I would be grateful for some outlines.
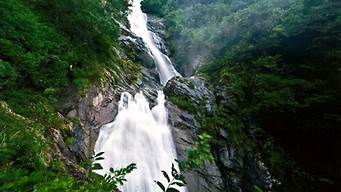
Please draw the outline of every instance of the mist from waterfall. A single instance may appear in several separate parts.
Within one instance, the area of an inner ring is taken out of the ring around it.
[[[99,135],[95,147],[95,153],[104,152],[103,156],[104,160],[99,161],[103,169],[95,172],[102,175],[108,174],[110,168],[118,169],[126,166],[135,162],[138,168],[127,176],[127,181],[122,187],[122,192],[156,192],[160,190],[154,180],[160,181],[163,183],[168,183],[162,174],[161,170],[165,171],[171,175],[171,166],[173,162],[178,170],[175,160],[176,158],[176,152],[171,130],[168,124],[168,117],[167,110],[165,106],[165,96],[162,91],[158,91],[157,105],[151,109],[146,99],[142,93],[138,93],[134,96],[126,92],[122,93],[119,103],[118,113],[114,121],[101,127]],[[131,31],[143,39],[150,52],[149,53],[153,58],[159,72],[160,80],[161,85],[165,85],[169,79],[180,74],[174,68],[169,58],[160,51],[156,45],[153,38],[154,33],[148,30],[147,25],[147,15],[142,12],[141,7],[141,0],[134,0],[132,3],[131,12],[128,17],[131,27]],[[182,192],[187,190],[183,187],[178,189]]]

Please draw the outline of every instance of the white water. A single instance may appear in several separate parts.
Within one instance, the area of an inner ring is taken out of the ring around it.
[[[134,33],[139,37],[141,37],[150,52],[150,55],[153,57],[156,64],[159,72],[160,80],[161,84],[164,85],[166,84],[168,80],[175,76],[180,76],[180,75],[175,69],[170,60],[168,56],[162,53],[155,44],[153,36],[156,36],[156,34],[148,30],[147,23],[147,15],[141,11],[141,4],[142,0],[133,0],[132,3],[131,12],[128,18],[130,24],[131,30]]]
[[[172,139],[171,131],[167,124],[167,111],[164,104],[165,103],[164,94],[160,91],[158,94],[157,104],[151,111],[148,103],[143,95],[139,93],[133,98],[129,93],[122,93],[119,105],[119,112],[114,122],[104,125],[101,129],[95,148],[95,153],[101,152],[105,152],[103,156],[105,159],[99,162],[104,169],[96,172],[102,175],[106,174],[111,167],[116,169],[124,167],[131,163],[137,163],[137,169],[127,176],[127,181],[123,186],[123,192],[157,192],[159,189],[153,180],[158,180],[166,184],[166,180],[162,176],[161,170],[164,170],[170,174],[171,165],[176,157],[175,148]]]
[[[162,174],[161,170],[165,171],[171,176],[171,166],[176,158],[176,153],[170,128],[168,125],[168,117],[167,110],[165,106],[165,97],[162,91],[158,91],[157,104],[154,108],[150,109],[149,104],[144,96],[140,93],[136,94],[134,97],[128,93],[122,93],[119,105],[118,114],[113,122],[105,125],[101,128],[100,133],[95,146],[95,153],[104,152],[104,160],[98,161],[104,169],[96,172],[102,175],[109,173],[109,168],[119,169],[135,162],[138,168],[127,176],[127,181],[123,186],[121,190],[124,192],[156,192],[161,191],[153,180],[159,180],[167,186],[167,181]],[[160,84],[165,85],[170,78],[179,75],[166,55],[162,54],[153,41],[152,34],[147,28],[147,19],[145,14],[141,11],[140,4],[141,0],[134,0],[132,4],[131,13],[128,18],[131,25],[131,31],[135,33],[143,39],[155,61],[160,75]],[[180,191],[185,192],[186,188],[181,188]]]

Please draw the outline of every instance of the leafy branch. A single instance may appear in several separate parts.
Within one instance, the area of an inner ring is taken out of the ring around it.
[[[154,181],[163,192],[179,192],[179,190],[175,188],[176,186],[181,187],[185,186],[186,182],[185,183],[185,178],[175,167],[173,163],[172,165],[171,176],[170,178],[166,171],[161,171],[166,179],[168,183],[165,185],[161,183],[162,182],[156,180]],[[168,187],[165,187],[166,186]]]
[[[180,161],[179,162],[179,166],[182,171],[184,171],[192,169],[199,168],[203,166],[208,162],[212,162],[214,159],[210,151],[210,144],[212,137],[206,133],[201,133],[203,134],[199,135],[199,140],[196,142],[194,144],[191,148],[186,150],[187,154],[187,159]]]
[[[137,168],[135,163],[132,163],[127,166],[123,168],[115,170],[114,168],[110,168],[108,173],[105,174],[102,179],[101,184],[102,185],[109,189],[116,189],[126,181],[127,181],[125,178],[127,174],[131,173],[134,169],[138,169]],[[104,152],[100,152],[94,155],[93,156],[93,162],[90,169],[91,172],[98,170],[102,170],[103,168],[100,163],[96,162],[104,159],[105,158],[101,156],[105,153]],[[103,179],[104,177],[104,181]]]

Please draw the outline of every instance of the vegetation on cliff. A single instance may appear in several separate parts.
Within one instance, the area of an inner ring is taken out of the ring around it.
[[[0,111],[0,174],[0,191],[107,191],[113,187],[108,185],[98,176],[87,177],[81,166],[72,170],[66,160],[57,152],[54,131],[60,132],[66,141],[67,145],[73,142],[69,127],[72,122],[63,118],[58,111],[58,101],[65,96],[67,88],[71,86],[76,87],[80,93],[100,80],[105,75],[104,71],[113,71],[118,74],[125,74],[128,81],[135,81],[139,71],[139,67],[131,61],[118,55],[121,50],[117,41],[120,26],[113,20],[125,22],[128,2],[124,0],[95,1],[91,0],[53,0],[49,1],[41,0],[8,0],[0,2],[0,98],[1,102]]]
[[[167,38],[175,62],[182,71],[191,75],[196,64],[200,64],[199,73],[204,76],[220,89],[224,89],[231,95],[238,106],[238,111],[235,115],[227,114],[223,106],[221,112],[217,113],[217,119],[208,124],[209,127],[220,126],[230,130],[239,127],[269,150],[274,151],[270,144],[263,141],[264,135],[261,130],[265,130],[272,134],[285,149],[309,172],[318,178],[323,177],[334,183],[332,190],[338,186],[337,182],[340,178],[340,174],[335,168],[340,164],[339,147],[341,116],[340,66],[341,55],[340,42],[341,17],[340,5],[337,1],[331,0],[322,1],[286,0],[234,0],[188,1],[166,0],[160,1],[146,0],[142,3],[144,10],[165,18],[167,27]],[[279,168],[288,161],[282,161],[285,157],[278,152],[274,153],[270,152],[267,156],[274,171],[283,175],[284,170]],[[284,180],[291,180],[293,173],[286,172]],[[322,186],[320,190],[329,190],[327,181]],[[245,122],[252,123],[252,127],[244,127]],[[307,152],[306,148],[315,148],[314,152]],[[284,169],[290,170],[290,165]],[[301,188],[296,190],[310,190]]]

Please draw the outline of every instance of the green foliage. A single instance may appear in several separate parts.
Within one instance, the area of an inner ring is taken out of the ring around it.
[[[116,170],[115,170],[112,168],[110,168],[110,174],[106,174],[104,177],[104,178],[109,185],[113,186],[112,188],[116,189],[119,185],[123,185],[123,182],[127,181],[125,178],[126,175],[130,173],[135,169],[136,169],[136,164],[133,163],[127,166],[127,167]]]
[[[118,27],[116,25],[112,20],[109,13],[108,14],[99,1],[83,0],[78,1],[72,0],[64,0],[58,1],[54,0],[50,1],[36,0],[31,2],[35,10],[42,12],[47,18],[51,22],[61,31],[66,34],[72,42],[80,43],[81,47],[77,47],[92,54],[100,56],[109,56],[109,48],[117,36]],[[106,1],[106,7],[114,8],[113,1]],[[114,10],[118,12],[123,10]],[[125,2],[124,0],[120,2]]]
[[[227,142],[237,148],[241,156],[241,157],[245,157],[249,151],[256,151],[258,150],[255,142],[251,136],[250,138],[250,133],[245,126],[242,114],[224,106],[219,106],[211,116],[206,117],[201,120],[202,130],[208,133],[212,136],[211,143],[213,147],[217,146],[222,139],[220,135],[221,135],[221,131],[226,131],[228,134],[228,138]],[[252,131],[256,131],[255,129]]]
[[[5,87],[9,87],[14,85],[17,78],[17,73],[13,67],[7,62],[5,62],[0,59],[0,79],[1,81],[0,86],[0,90],[4,88]]]
[[[192,113],[195,114],[197,109],[197,108],[193,101],[192,100],[187,98],[188,97],[180,96],[170,96],[169,99],[170,101],[180,108],[187,111]]]
[[[273,0],[222,1],[216,0],[206,1],[196,0],[194,1],[168,1],[162,4],[161,9],[166,20],[168,40],[171,46],[171,51],[176,62],[185,70],[188,65],[197,61],[199,56],[206,57],[200,61],[206,64],[200,68],[200,72],[216,85],[223,86],[236,102],[238,107],[237,118],[232,117],[228,114],[218,115],[220,119],[224,119],[224,115],[229,115],[224,122],[237,130],[243,127],[241,119],[253,119],[255,124],[254,128],[265,128],[274,130],[284,126],[289,131],[303,126],[309,129],[318,129],[319,127],[311,124],[320,125],[324,127],[339,127],[340,123],[340,82],[340,68],[340,40],[340,11],[333,0],[328,0],[323,2],[317,1],[289,0],[291,1]],[[210,120],[213,125],[217,125],[214,120]]]
[[[64,126],[64,121],[60,117],[55,108],[54,105],[55,100],[51,99],[49,97],[43,96],[38,92],[34,92],[30,90],[24,90],[18,89],[20,90],[16,90],[3,92],[4,99],[8,101],[8,103],[12,108],[14,112],[25,117],[42,125],[49,128],[54,128],[58,127],[62,130]]]
[[[211,162],[214,160],[214,159],[210,151],[210,144],[212,137],[206,133],[202,133],[199,137],[198,141],[194,143],[192,147],[191,148],[186,150],[186,152],[187,156],[185,160],[179,161],[179,166],[182,171],[187,171],[193,169],[199,168],[205,166],[206,163]]]
[[[80,90],[88,88],[90,84],[102,77],[104,69],[107,68],[116,70],[125,67],[130,68],[133,63],[129,62],[122,63],[118,58],[112,47],[118,46],[117,41],[119,26],[111,19],[114,15],[116,20],[125,20],[125,11],[128,5],[127,0],[118,0],[106,1],[105,6],[98,1],[85,0],[79,1],[52,1],[34,0],[30,1],[14,0],[0,2],[0,10],[1,16],[0,27],[0,52],[1,68],[0,77],[5,80],[3,84],[7,84],[11,83],[12,87],[21,88],[28,88],[36,90],[53,89],[60,90],[65,87],[71,82],[74,82]],[[139,71],[136,70],[127,72],[135,76]],[[2,89],[7,87],[0,85]]]
[[[185,72],[189,65],[214,59],[214,61],[207,64],[202,70],[209,78],[218,83],[218,77],[224,78],[228,72],[235,76],[234,83],[236,95],[252,96],[251,92],[258,90],[259,98],[268,103],[262,103],[256,108],[280,108],[289,105],[280,111],[291,110],[303,106],[308,107],[312,105],[331,102],[336,99],[336,95],[340,95],[338,87],[331,88],[330,86],[339,77],[338,70],[340,54],[340,50],[337,45],[340,41],[340,12],[335,5],[335,1],[329,0],[324,2],[296,0],[284,1],[280,0],[242,1],[223,1],[217,0],[203,1],[199,0],[191,1],[176,1],[170,0],[159,4],[152,0],[145,0],[143,4],[150,9],[159,8],[166,19],[168,39],[173,57]],[[242,88],[251,88],[246,93]],[[275,65],[269,67],[270,62]],[[276,84],[274,88],[268,87]],[[255,78],[258,82],[252,82]],[[199,56],[204,58],[200,61]],[[253,83],[257,83],[254,87]]]
[[[89,170],[88,170],[91,177],[93,179],[99,184],[101,190],[105,191],[109,191],[114,189],[118,189],[119,186],[123,185],[123,184],[126,180],[125,178],[127,174],[131,173],[133,170],[137,168],[135,163],[130,164],[126,167],[116,170],[112,168],[109,169],[109,173],[105,174],[102,178],[98,179],[93,173],[93,171],[99,170],[103,169],[100,163],[101,160],[104,160],[104,157],[101,156],[105,153],[104,152],[100,152],[98,153],[93,155],[92,161],[92,165],[91,165]]]
[[[124,176],[136,168],[133,163],[125,168],[113,171],[113,175],[108,179],[93,173],[89,173],[87,180],[80,180],[78,181],[67,173],[62,162],[56,161],[51,161],[48,157],[50,143],[48,137],[41,134],[46,128],[44,126],[12,113],[5,103],[1,101],[0,106],[0,166],[1,170],[0,177],[0,191],[7,191],[67,191],[109,191],[116,188],[125,181]],[[96,156],[97,160],[101,156]]]
[[[1,140],[0,147],[0,164],[1,168],[0,179],[0,191],[31,191],[38,185],[43,185],[53,180],[52,174],[55,176],[60,174],[60,172],[49,166],[47,156],[46,148],[48,144],[45,137],[40,133],[44,131],[44,127],[34,122],[12,113],[8,107],[3,103],[1,103],[0,110],[0,136]]]
[[[119,78],[117,74],[124,73],[128,82],[133,83],[139,74],[139,66],[127,59],[123,60],[116,54],[120,49],[117,42],[119,26],[113,20],[124,21],[128,4],[127,0],[112,0],[104,2],[88,0],[74,1],[65,0],[59,1],[25,0],[0,1],[0,138],[0,191],[111,191],[114,183],[107,181],[100,176],[93,174],[83,179],[73,178],[66,169],[66,165],[51,154],[53,149],[51,134],[51,129],[58,129],[62,134],[67,144],[71,145],[75,142],[67,120],[61,117],[57,109],[58,101],[63,98],[67,87],[75,84],[81,92],[103,78],[107,71],[116,74],[115,78]],[[121,184],[124,180],[123,175],[132,169],[131,165],[128,169],[115,170],[115,185]],[[4,104],[3,99],[10,107]]]
[[[186,182],[185,183],[185,178],[175,167],[172,163],[171,174],[172,177],[169,176],[166,171],[162,171],[162,172],[168,183],[165,185],[163,184],[159,181],[154,181],[163,192],[179,192],[179,190],[175,188],[176,186],[181,187],[185,186]]]
[[[141,4],[142,8],[144,12],[154,14],[160,16],[162,16],[163,12],[162,11],[162,7],[163,3],[167,3],[166,2],[165,0],[148,0],[146,1],[142,1]]]
[[[56,32],[54,28],[40,22],[40,18],[36,15],[26,6],[20,0],[11,0],[7,1],[2,1],[0,4],[1,21],[0,22],[1,27],[0,32],[0,53],[1,63],[7,62],[7,68],[11,67],[12,75],[14,70],[18,77],[12,83],[17,86],[29,86],[40,89],[45,88],[50,86],[65,85],[66,83],[67,62],[65,60],[65,52],[68,52],[66,46],[66,39]]]
[[[284,73],[285,69],[285,65],[281,61],[280,57],[276,56],[268,56],[266,57],[261,57],[253,61],[249,64],[237,65],[233,65],[230,67],[222,70],[221,75],[220,83],[223,83],[227,88],[230,93],[233,93],[237,101],[244,109],[246,114],[254,113],[279,112],[286,112],[298,107],[302,107],[306,105],[305,100],[297,100],[302,92],[310,92],[320,84],[320,81],[309,81],[295,77],[291,77]],[[315,95],[311,95],[312,98]]]
[[[256,185],[254,186],[255,192],[263,192],[263,190],[261,188]]]

